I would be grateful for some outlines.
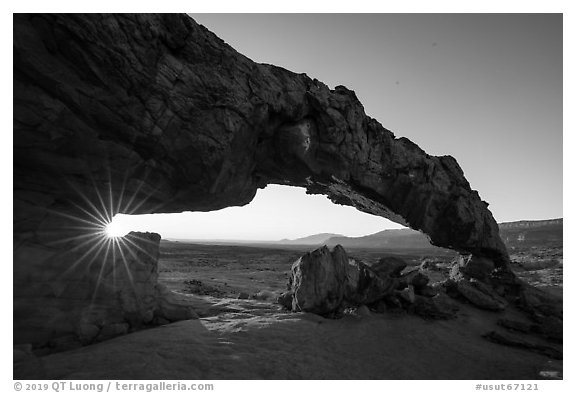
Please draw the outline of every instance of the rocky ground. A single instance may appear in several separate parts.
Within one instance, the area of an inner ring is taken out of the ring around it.
[[[555,294],[562,296],[563,292],[563,247],[535,247],[519,248],[511,249],[511,259],[513,263],[512,267],[518,276],[533,285],[539,288],[544,289]]]
[[[317,246],[283,246],[285,248],[257,246],[195,244],[183,242],[162,241],[159,265],[159,281],[175,292],[186,294],[209,295],[218,298],[236,298],[242,294],[247,294],[251,297],[264,294],[279,295],[285,290],[291,266],[303,253],[313,250]],[[439,268],[430,272],[432,279],[440,281],[443,277],[456,253],[444,250],[387,251],[371,249],[354,249],[348,250],[351,257],[371,265],[383,256],[399,256],[410,266],[419,266],[424,260],[432,263]]]
[[[413,315],[393,314],[349,314],[340,319],[327,319],[308,313],[289,313],[264,301],[216,299],[205,296],[191,297],[205,316],[199,319],[180,322],[135,333],[73,351],[50,355],[21,365],[17,371],[21,377],[58,379],[350,379],[543,379],[548,377],[559,378],[563,361],[519,348],[504,346],[484,340],[481,335],[494,328],[501,315],[468,307],[463,308],[458,319],[431,322]],[[521,315],[507,315],[511,318],[521,318]],[[506,329],[500,328],[501,334],[506,334]]]
[[[337,319],[324,318],[310,313],[291,313],[276,303],[276,296],[285,290],[289,269],[303,250],[229,246],[195,245],[163,242],[160,270],[160,281],[176,292],[181,300],[194,308],[199,318],[141,331],[71,351],[38,357],[20,351],[15,359],[15,376],[19,378],[84,379],[405,379],[562,379],[561,343],[554,343],[531,331],[531,323],[524,314],[512,308],[499,312],[482,310],[465,303],[459,303],[456,317],[445,319],[429,319],[399,308],[392,312],[378,313],[365,307],[348,309]],[[441,280],[448,270],[449,255],[413,256],[407,260],[425,267],[431,284]],[[534,270],[517,264],[516,269],[530,279],[536,271],[542,277],[557,266]],[[351,251],[351,256],[373,263],[369,254]],[[546,286],[561,292],[562,281],[548,280]],[[513,253],[514,261],[529,261]]]
[[[309,247],[285,249],[263,248],[244,246],[219,246],[162,241],[161,246],[161,255],[159,263],[159,281],[173,291],[185,294],[208,295],[217,298],[236,298],[242,294],[254,295],[262,291],[269,291],[277,296],[285,289],[291,264],[304,252],[313,247]]]

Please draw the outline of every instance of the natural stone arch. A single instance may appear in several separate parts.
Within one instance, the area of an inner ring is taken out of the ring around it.
[[[14,15],[14,199],[15,285],[24,284],[42,267],[43,255],[51,254],[50,269],[57,269],[60,250],[53,242],[63,238],[74,239],[75,228],[66,221],[80,211],[110,207],[110,213],[132,213],[206,211],[250,203],[258,188],[272,183],[306,187],[308,192],[325,194],[335,203],[351,205],[362,211],[391,219],[426,233],[433,244],[490,260],[483,268],[510,275],[508,255],[488,206],[470,186],[454,157],[432,157],[406,138],[398,138],[367,115],[353,91],[338,85],[333,91],[317,80],[270,65],[253,63],[186,15]]]

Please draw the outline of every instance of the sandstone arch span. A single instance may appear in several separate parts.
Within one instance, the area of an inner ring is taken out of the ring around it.
[[[52,269],[56,275],[64,257],[53,241],[74,232],[65,219],[77,213],[78,205],[109,206],[106,196],[123,196],[124,203],[115,203],[110,212],[131,213],[206,211],[249,203],[259,188],[271,183],[306,187],[308,192],[326,194],[332,201],[399,222],[427,233],[433,244],[488,259],[494,263],[486,268],[508,272],[508,256],[488,207],[468,183],[454,157],[432,157],[406,138],[399,138],[365,113],[354,92],[340,85],[332,90],[318,80],[274,66],[254,63],[185,15],[43,15],[14,15],[14,203],[15,287],[30,280],[53,277],[35,273]],[[41,305],[50,290],[38,285],[34,289],[15,293],[15,309],[36,295]]]

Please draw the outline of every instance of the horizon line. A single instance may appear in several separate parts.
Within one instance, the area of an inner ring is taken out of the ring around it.
[[[243,243],[262,244],[277,243],[289,241],[294,241],[322,234],[331,234],[328,232],[322,232],[298,237],[292,239],[288,238],[284,238],[277,240],[247,239],[221,238],[219,239],[210,238],[206,239],[190,238],[162,237],[161,240],[176,241],[210,242],[214,243],[218,242],[235,243]],[[369,236],[386,231],[395,231],[412,230],[418,232],[425,233],[419,230],[408,227],[393,229],[384,229],[384,230],[360,236],[349,236],[341,234],[333,234],[333,237],[343,237],[351,239],[355,239]],[[497,222],[498,225],[504,224],[526,222],[539,222],[550,221],[563,220],[563,217],[533,220],[528,219],[512,221]]]

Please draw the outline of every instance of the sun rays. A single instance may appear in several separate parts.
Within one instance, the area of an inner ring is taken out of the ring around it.
[[[125,236],[128,232],[128,230],[121,224],[113,220],[112,222],[108,223],[105,227],[104,231],[106,236],[114,238],[121,237]]]
[[[113,187],[112,177],[109,172],[107,181],[96,181],[91,176],[88,190],[68,182],[68,185],[76,197],[65,202],[69,206],[66,210],[51,208],[46,210],[47,215],[53,218],[54,223],[46,229],[52,239],[49,244],[55,249],[61,250],[58,255],[65,267],[59,275],[58,280],[71,281],[81,280],[92,288],[91,304],[97,302],[102,291],[109,297],[109,291],[119,291],[129,287],[136,293],[134,279],[134,262],[144,259],[156,260],[158,255],[153,251],[157,246],[157,241],[151,241],[149,235],[143,235],[133,232],[124,224],[114,221],[114,216],[120,212],[130,214],[138,211],[157,190],[153,189],[144,194],[140,191],[146,184],[146,179],[134,181],[129,189],[126,176]]]

